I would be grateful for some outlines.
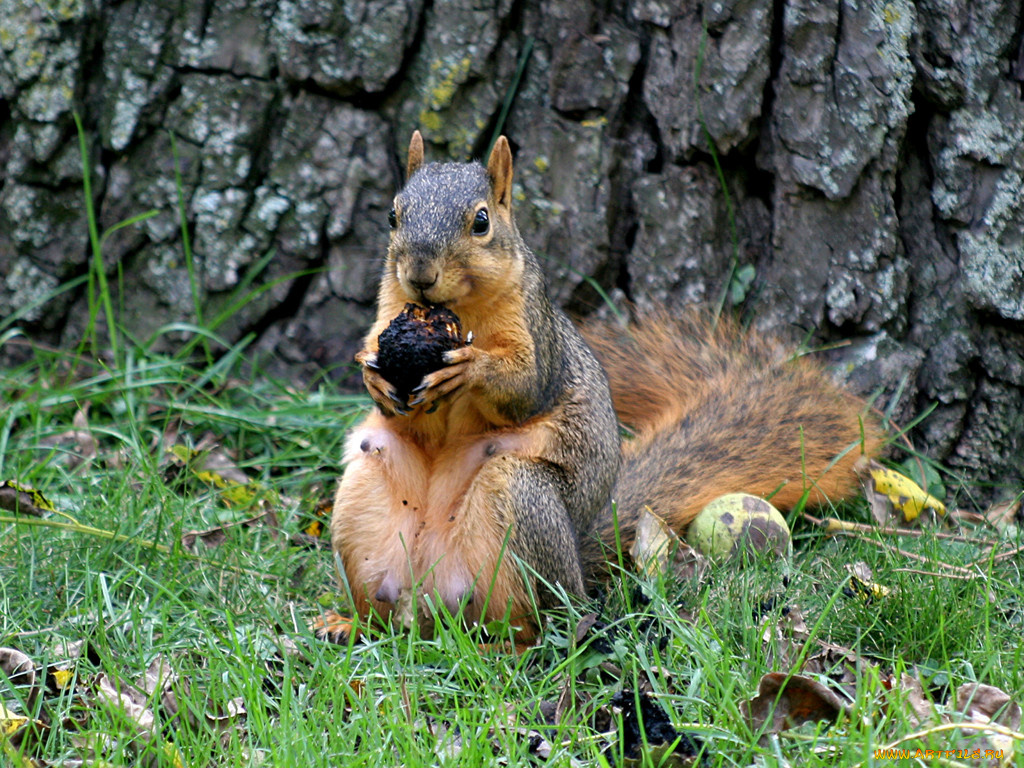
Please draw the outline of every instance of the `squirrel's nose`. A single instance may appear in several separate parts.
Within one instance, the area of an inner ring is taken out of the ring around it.
[[[406,270],[406,279],[408,283],[414,290],[422,292],[428,290],[437,283],[440,271],[434,264],[413,262]]]
[[[420,275],[410,276],[408,280],[411,286],[418,291],[425,291],[434,285],[437,281],[437,274],[431,274],[429,275]]]

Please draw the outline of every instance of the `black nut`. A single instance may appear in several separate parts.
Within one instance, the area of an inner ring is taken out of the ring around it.
[[[412,389],[420,384],[424,376],[445,366],[443,353],[465,346],[459,317],[448,308],[437,306],[425,307],[409,303],[378,337],[377,364],[381,375],[394,386],[400,399],[406,402]]]

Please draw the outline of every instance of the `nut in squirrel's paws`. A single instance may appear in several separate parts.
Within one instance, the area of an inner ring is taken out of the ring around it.
[[[378,337],[378,350],[376,363],[379,373],[395,387],[396,393],[402,402],[407,402],[410,394],[421,382],[424,376],[446,366],[444,353],[464,346],[468,343],[462,336],[461,324],[456,314],[447,308],[438,306],[425,307],[409,303]]]

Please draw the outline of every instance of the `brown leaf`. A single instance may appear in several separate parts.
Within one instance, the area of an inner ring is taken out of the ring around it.
[[[645,506],[641,511],[637,520],[635,541],[630,549],[630,555],[640,570],[650,576],[664,572],[669,555],[679,538],[663,520],[654,514],[650,508]]]
[[[227,540],[226,530],[239,527],[246,529],[261,525],[267,526],[275,536],[279,531],[279,525],[276,514],[273,510],[268,509],[262,513],[246,519],[226,524],[201,531],[187,531],[182,534],[181,541],[183,548],[190,552],[194,552],[197,542],[202,542],[206,547],[211,548],[219,546]]]
[[[14,765],[20,768],[33,768],[41,764],[24,754],[41,743],[45,733],[49,726],[41,720],[31,719],[13,712],[0,703],[0,746],[5,747],[0,753],[14,760]]]
[[[84,658],[97,667],[101,661],[94,644],[90,643],[86,638],[75,641],[69,641],[64,638],[59,638],[52,646],[51,652],[53,656],[61,658],[65,662],[72,662]]]
[[[1015,731],[1019,730],[1022,719],[1022,713],[1020,705],[1001,689],[992,686],[976,683],[966,683],[957,688],[955,709],[974,722],[986,723],[995,722]]]
[[[37,684],[37,673],[35,663],[25,654],[17,649],[6,647],[0,647],[0,670],[13,686],[24,687],[28,692],[26,697],[28,709],[32,709],[35,699],[39,693],[39,688]]]
[[[0,484],[0,509],[5,509],[16,513],[41,517],[54,509],[52,503],[38,490],[14,481],[5,481]]]
[[[887,700],[890,705],[899,707],[911,727],[915,729],[927,723],[942,722],[949,719],[937,711],[933,703],[925,694],[922,686],[918,679],[903,672],[897,685],[893,686],[888,693]]]
[[[566,722],[571,722],[566,719],[567,714],[572,715],[571,721],[575,722],[578,718],[580,699],[576,686],[570,676],[566,675],[563,684],[562,689],[553,711],[553,720],[552,724],[557,725]]]
[[[577,624],[575,634],[576,643],[579,644],[586,636],[589,631],[597,624],[599,616],[595,611],[580,618]]]
[[[148,695],[131,685],[106,673],[100,673],[93,679],[92,688],[95,701],[118,713],[127,723],[131,724],[133,730],[147,739],[152,737],[156,721],[155,715],[149,707]]]
[[[950,710],[961,713],[968,722],[984,726],[992,723],[992,728],[961,730],[950,747],[971,754],[973,764],[998,767],[1017,764],[1015,732],[1019,730],[1021,722],[1021,707],[1007,694],[996,687],[975,683],[967,683],[960,686],[950,703]]]
[[[30,657],[17,649],[6,647],[0,647],[0,670],[9,678],[10,682],[16,685],[33,685],[35,681],[35,666]]]
[[[709,568],[710,561],[687,543],[681,539],[673,551],[669,564],[673,575],[680,580],[693,580],[702,581]]]
[[[1016,499],[1011,501],[996,504],[987,509],[984,514],[984,519],[999,530],[1004,530],[1012,526],[1018,526],[1024,523],[1022,519],[1022,503],[1020,499]]]
[[[72,419],[73,433],[79,448],[79,452],[83,459],[88,460],[95,458],[98,444],[90,429],[88,419],[88,411],[91,404],[87,403],[77,410]]]
[[[157,728],[157,718],[151,706],[151,699],[144,691],[129,683],[106,673],[100,673],[93,678],[89,687],[92,703],[112,713],[112,721],[120,727],[120,732],[105,733],[106,740],[98,740],[95,733],[90,734],[87,740],[72,737],[70,741],[87,755],[97,757],[96,750],[103,751],[123,739],[137,755],[152,751],[164,758],[160,764],[183,765],[183,759],[173,742],[160,740]],[[142,765],[153,765],[160,760],[156,757],[149,757]]]
[[[90,429],[88,421],[88,411],[91,404],[87,403],[76,411],[72,419],[72,429],[42,439],[39,443],[49,446],[60,446],[68,449],[70,467],[77,467],[92,461],[97,455],[98,443]]]
[[[809,632],[801,610],[796,606],[790,606],[783,613],[779,620],[779,627],[784,631],[795,639],[802,640],[806,640],[809,636]]]
[[[758,732],[766,725],[765,733],[778,733],[785,729],[806,723],[824,720],[835,722],[847,707],[832,690],[809,677],[774,672],[766,674],[761,678],[757,697],[741,703],[741,711],[747,719],[752,731]]]
[[[450,723],[443,721],[438,721],[433,718],[428,718],[427,722],[419,724],[435,741],[435,753],[442,758],[456,758],[460,756],[463,748],[463,737],[460,729],[451,727]]]
[[[158,700],[163,711],[167,717],[173,718],[179,713],[179,706],[176,694],[173,687],[179,678],[165,655],[159,654],[150,664],[141,682],[141,687],[151,699]]]
[[[208,711],[206,714],[207,721],[221,729],[229,727],[236,728],[247,715],[247,711],[243,697],[237,697],[227,702],[223,708],[216,711]]]
[[[703,577],[709,566],[709,561],[687,543],[681,540],[666,522],[659,517],[648,507],[644,507],[637,521],[636,536],[629,554],[640,570],[650,576],[663,574],[683,580]]]
[[[241,485],[249,483],[250,479],[247,475],[228,454],[211,433],[207,433],[202,437],[192,453],[191,462],[195,470],[212,472],[228,481]]]
[[[807,640],[809,634],[801,612],[797,607],[791,607],[782,614],[774,625],[766,620],[764,624],[764,630],[762,634],[762,641],[766,648],[766,655],[771,665],[781,668],[791,668]]]
[[[267,505],[286,503],[277,494],[257,481],[251,480],[211,438],[204,437],[196,448],[190,448],[183,444],[175,444],[169,448],[164,473],[169,482],[186,482],[194,485],[198,482],[203,487],[216,490],[219,500],[227,507],[247,509],[257,506],[265,509]]]
[[[859,677],[858,671],[864,664],[864,660],[851,650],[837,646],[823,643],[820,651],[808,657],[802,669],[805,674],[818,675],[826,677],[834,683],[842,687],[844,691],[853,689]]]

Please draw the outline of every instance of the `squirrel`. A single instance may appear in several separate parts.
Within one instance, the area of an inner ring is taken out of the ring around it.
[[[556,590],[582,597],[607,571],[610,550],[628,551],[645,506],[680,533],[713,497],[739,490],[768,498],[779,508],[837,500],[856,492],[853,466],[860,454],[877,454],[882,440],[879,424],[866,415],[864,402],[834,385],[816,364],[787,356],[774,342],[724,321],[713,324],[694,314],[648,313],[629,327],[591,323],[581,330],[549,300],[541,265],[518,233],[512,212],[512,152],[505,136],[498,137],[487,163],[425,163],[423,137],[415,131],[408,150],[407,179],[388,215],[391,231],[378,297],[377,317],[356,357],[375,408],[348,436],[331,522],[332,547],[360,619],[415,621],[429,635],[439,606],[471,623],[505,619],[518,628],[517,643],[530,642],[540,630],[539,611],[557,603]],[[377,365],[378,336],[408,303],[447,307],[473,332],[467,344],[444,353],[443,363],[403,399]],[[321,629],[338,640],[352,625],[336,617]],[[620,422],[634,432],[632,439],[620,440]]]

